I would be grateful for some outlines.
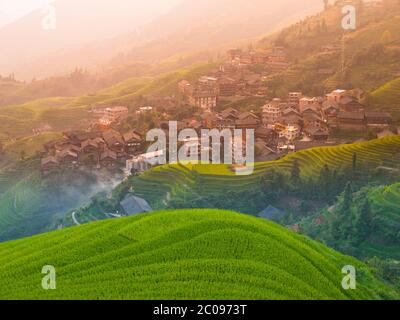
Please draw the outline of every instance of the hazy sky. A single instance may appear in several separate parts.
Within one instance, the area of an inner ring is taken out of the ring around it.
[[[31,11],[49,3],[53,2],[55,0],[0,0],[0,12],[4,13],[9,18],[13,20],[23,16]]]

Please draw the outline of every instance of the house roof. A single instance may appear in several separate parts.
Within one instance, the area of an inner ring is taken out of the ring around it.
[[[392,120],[392,116],[388,113],[384,112],[366,112],[365,115],[366,118],[379,118],[383,119]]]
[[[84,148],[88,147],[86,146],[91,146],[95,148],[98,148],[98,143],[93,139],[90,139],[86,140],[81,143],[81,147]]]
[[[301,114],[295,109],[291,107],[288,108],[283,111],[283,115],[286,116],[290,115],[291,114],[292,114],[300,118],[301,118]]]
[[[274,220],[278,219],[281,214],[282,214],[280,210],[270,205],[258,214],[258,217],[270,220]]]
[[[118,132],[114,130],[109,130],[103,133],[103,137],[107,145],[124,144],[124,141],[122,135]]]
[[[125,197],[121,202],[120,204],[123,209],[127,215],[134,215],[146,212],[150,212],[153,210],[152,209],[145,199],[135,196],[131,194],[129,194],[125,196]]]
[[[68,156],[74,158],[78,158],[78,154],[77,153],[67,149],[62,151],[58,154],[58,158],[60,158],[60,159],[68,157]]]
[[[141,140],[142,140],[140,135],[133,131],[129,131],[129,132],[123,135],[124,140],[127,141],[132,141],[132,140],[134,141],[141,142]]]
[[[360,112],[339,112],[338,117],[339,119],[354,120],[364,120],[365,118],[365,113],[362,111],[358,111]]]
[[[103,152],[102,153],[100,159],[103,160],[104,160],[108,158],[113,160],[117,160],[117,155],[116,153],[108,149]]]
[[[56,164],[58,164],[59,163],[57,159],[53,156],[49,156],[47,157],[42,159],[41,162],[42,165],[46,165],[51,163]]]
[[[257,119],[253,118],[248,118],[241,120],[237,120],[235,123],[235,124],[240,126],[241,125],[257,125],[261,122]]]
[[[259,120],[259,117],[253,113],[251,112],[244,112],[240,114],[239,114],[238,118],[239,120],[243,120],[248,118],[252,118],[258,120]]]

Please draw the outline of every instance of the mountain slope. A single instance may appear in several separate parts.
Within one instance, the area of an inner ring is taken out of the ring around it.
[[[369,299],[396,298],[395,294],[374,278],[366,266],[352,258],[344,256],[317,243],[264,220],[225,211],[194,210],[151,213],[129,218],[102,222],[42,235],[27,239],[0,244],[0,282],[0,298],[7,299]],[[54,265],[57,273],[57,290],[41,290],[40,285],[43,276],[40,271],[44,265]],[[357,290],[343,290],[341,284],[343,276],[341,269],[347,265],[353,265],[358,271]]]
[[[280,96],[285,97],[289,91],[301,90],[308,95],[322,95],[339,87],[346,89],[360,88],[366,91],[371,91],[396,78],[400,71],[399,58],[400,50],[400,6],[398,2],[389,0],[385,6],[364,6],[358,8],[357,23],[356,30],[343,33],[341,22],[343,15],[341,11],[342,7],[340,3],[319,14],[312,16],[262,40],[258,45],[263,48],[273,45],[285,46],[290,56],[295,63],[292,68],[270,78],[268,84],[273,92]]]
[[[115,38],[121,34],[132,32],[142,25],[150,22],[158,16],[167,12],[181,0],[150,0],[145,3],[138,1],[115,0],[111,4],[109,0],[57,0],[49,6],[35,11],[19,20],[12,23],[0,29],[0,42],[6,44],[0,52],[0,74],[6,74],[15,73],[18,79],[31,80],[34,76],[39,77],[50,76],[62,72],[69,72],[78,66],[94,66],[98,63],[106,61],[117,53],[117,48],[121,49],[125,47],[124,43]],[[47,29],[42,26],[47,21],[55,21],[54,29]]]
[[[57,0],[54,5],[56,11],[57,25],[56,30],[42,30],[42,22],[47,13],[39,10],[0,30],[0,42],[9,44],[0,51],[0,73],[5,74],[15,73],[18,79],[31,80],[34,76],[41,78],[65,72],[69,72],[76,67],[96,68],[107,63],[113,58],[121,65],[143,60],[152,62],[188,52],[197,52],[246,38],[262,35],[308,14],[318,11],[321,7],[321,0],[310,0],[304,5],[295,0],[282,0],[274,2],[259,0],[240,1],[212,0],[201,1],[193,0],[152,0],[148,2],[117,0],[111,6],[109,0],[85,1]]]
[[[400,114],[400,78],[394,80],[389,82],[371,93],[371,101],[372,107],[379,110],[383,109],[396,114]]]
[[[282,170],[287,173],[291,172],[294,162],[298,161],[303,179],[315,178],[319,176],[324,165],[328,165],[331,170],[343,170],[352,166],[353,154],[357,155],[359,165],[375,168],[384,163],[388,166],[397,166],[395,155],[400,153],[400,135],[367,142],[330,147],[314,148],[294,153],[279,160],[262,163],[257,163],[253,174],[246,176],[237,176],[229,170],[229,165],[170,165],[154,168],[140,176],[131,178],[136,193],[145,197],[154,207],[163,206],[161,202],[169,191],[170,195],[196,192],[201,196],[231,192],[243,192],[260,184],[260,179],[266,175],[270,175],[275,170]]]
[[[211,50],[236,41],[264,35],[280,28],[306,16],[317,12],[323,8],[320,0],[308,0],[306,4],[295,0],[268,1],[260,0],[205,0],[201,1],[193,0],[186,0],[169,13],[157,19],[152,23],[142,29],[142,36],[150,41],[143,45],[134,47],[128,58],[133,59],[147,60],[162,59],[177,54],[205,50]]]

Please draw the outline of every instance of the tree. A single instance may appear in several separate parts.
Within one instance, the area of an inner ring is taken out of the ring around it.
[[[344,215],[349,213],[352,205],[353,203],[353,193],[352,186],[351,182],[348,182],[344,191],[343,202],[341,208],[341,213]]]
[[[293,162],[293,164],[291,172],[291,179],[293,183],[297,185],[300,181],[300,176],[301,172],[299,163],[297,159]]]
[[[355,231],[357,235],[357,239],[358,241],[362,241],[366,239],[369,235],[372,230],[373,226],[373,221],[372,212],[369,200],[365,199],[361,206],[361,207],[358,211],[358,212],[355,223]]]
[[[356,177],[357,165],[357,154],[353,154],[352,161],[352,178],[354,179]]]

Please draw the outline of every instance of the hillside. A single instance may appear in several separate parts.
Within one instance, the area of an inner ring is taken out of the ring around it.
[[[394,80],[387,83],[371,93],[370,100],[369,102],[374,109],[381,110],[383,109],[393,113],[400,114],[400,107],[399,103],[400,99],[400,77]]]
[[[245,3],[241,1],[213,0],[202,1],[188,0],[151,0],[147,2],[118,0],[110,8],[108,0],[86,1],[82,3],[76,0],[58,0],[53,3],[57,22],[55,30],[42,29],[42,20],[54,11],[38,10],[0,29],[0,41],[8,44],[0,54],[0,69],[2,74],[15,73],[18,79],[30,80],[35,77],[42,78],[62,74],[70,71],[77,67],[96,69],[100,66],[108,65],[111,60],[119,59],[120,65],[141,61],[153,62],[163,60],[178,54],[208,50],[224,44],[264,34],[307,15],[318,11],[322,6],[320,0],[309,0],[306,5],[300,4],[295,0],[285,0],[274,3],[257,0],[250,0]],[[24,46],[30,47],[28,56]],[[106,23],[110,19],[114,23]],[[241,27],[245,22],[247,27]],[[88,27],[94,25],[98,28]]]
[[[357,30],[343,32],[341,25],[342,14],[340,5],[333,6],[321,13],[303,20],[277,33],[262,40],[258,45],[262,49],[273,45],[286,46],[289,55],[295,63],[292,68],[270,78],[268,84],[272,91],[283,97],[290,91],[302,90],[306,95],[321,95],[339,87],[346,89],[360,88],[366,91],[371,91],[398,77],[400,70],[399,60],[400,8],[399,4],[394,1],[387,1],[387,6],[365,6],[360,7],[357,1]]]
[[[303,233],[339,251],[356,257],[360,259],[367,260],[377,257],[381,259],[394,259],[398,261],[400,258],[400,208],[399,203],[400,195],[399,182],[392,185],[375,187],[373,186],[367,186],[358,191],[352,192],[350,206],[346,209],[344,203],[344,195],[339,196],[334,205],[301,219],[299,223]],[[397,271],[392,278],[395,284],[400,285],[398,276],[400,275]]]
[[[7,43],[0,52],[0,73],[4,75],[14,73],[17,79],[29,81],[33,78],[44,78],[69,72],[77,67],[92,68],[103,64],[119,52],[131,47],[138,37],[134,39],[117,39],[121,34],[132,33],[138,28],[152,21],[172,9],[181,0],[149,0],[146,4],[136,1],[115,0],[111,7],[108,0],[88,0],[84,2],[77,0],[56,0],[48,7],[38,9],[16,21],[0,28],[0,43]],[[49,29],[43,27],[43,22],[54,21],[55,18],[55,25]],[[112,20],[114,23],[105,23]]]
[[[0,169],[0,242],[29,236],[61,227],[64,214],[71,210],[88,202],[92,196],[100,192],[114,188],[121,180],[120,175],[101,171],[77,170],[71,170],[65,169],[45,175],[39,169],[40,164],[36,157],[25,160],[14,160],[9,164],[4,164]]]
[[[87,125],[87,121],[91,118],[88,112],[91,106],[108,105],[118,105],[122,104],[132,108],[136,108],[140,106],[135,103],[135,99],[145,95],[160,96],[166,96],[175,94],[177,90],[177,83],[184,78],[191,79],[195,79],[209,70],[218,66],[214,63],[203,63],[193,65],[189,67],[151,77],[130,78],[110,87],[91,94],[75,97],[52,97],[35,100],[22,104],[5,106],[0,108],[0,140],[7,140],[8,136],[14,138],[27,136],[31,135],[34,128],[39,128],[45,126],[49,126],[51,131],[61,131]]]
[[[396,298],[396,294],[376,279],[366,266],[353,258],[346,257],[322,245],[269,222],[231,212],[210,210],[155,212],[154,213],[86,225],[12,242],[0,244],[0,272],[3,276],[0,280],[0,298],[7,299],[203,299],[378,299]],[[40,271],[44,265],[54,265],[57,273],[57,290],[41,290],[40,285],[43,276]],[[343,276],[341,270],[346,265],[354,265],[358,271],[357,290],[344,291],[341,287]]]
[[[154,168],[140,176],[131,179],[136,193],[144,197],[155,207],[163,206],[162,202],[168,192],[172,195],[177,194],[182,196],[181,192],[189,194],[194,193],[201,197],[213,194],[219,194],[231,192],[242,192],[259,185],[261,177],[270,175],[275,170],[282,170],[289,174],[296,160],[299,164],[303,181],[312,178],[318,178],[324,165],[328,165],[330,169],[343,170],[352,166],[353,154],[357,155],[359,163],[365,167],[377,167],[383,164],[397,168],[398,164],[395,155],[400,153],[400,135],[376,140],[355,144],[309,149],[292,154],[276,161],[257,163],[253,174],[246,176],[237,176],[229,170],[229,166],[221,165],[171,165]]]

